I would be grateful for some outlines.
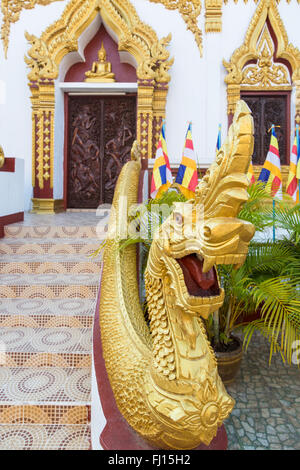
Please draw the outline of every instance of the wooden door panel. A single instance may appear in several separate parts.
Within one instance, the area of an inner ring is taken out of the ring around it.
[[[269,149],[271,135],[268,131],[273,124],[281,127],[276,127],[276,133],[278,140],[281,164],[286,165],[289,160],[289,118],[289,96],[286,94],[276,94],[272,95],[260,94],[247,94],[246,92],[242,94],[242,99],[246,101],[251,110],[254,119],[255,137],[255,143],[253,156],[252,160],[255,165],[263,165]]]
[[[68,189],[68,208],[98,208],[100,189],[100,153],[101,129],[100,125],[101,119],[101,106],[99,107],[99,102],[88,97],[70,97],[69,102],[69,122]]]
[[[122,167],[126,162],[130,160],[131,149],[136,135],[136,96],[117,99],[108,97],[105,101],[104,136],[104,143],[103,182],[103,187],[104,195],[103,199],[105,203],[112,203],[115,186]]]
[[[130,151],[136,135],[136,96],[112,97],[82,96],[69,96],[68,151],[68,167],[67,198],[69,208],[75,208],[96,209],[100,204],[112,202],[116,182],[121,169],[125,162],[130,159]]]

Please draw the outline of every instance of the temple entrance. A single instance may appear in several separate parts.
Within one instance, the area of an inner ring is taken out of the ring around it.
[[[68,96],[68,160],[67,183],[67,208],[95,209],[101,204],[112,203],[116,182],[122,167],[130,158],[131,147],[136,137],[136,95],[116,96],[85,96]]]

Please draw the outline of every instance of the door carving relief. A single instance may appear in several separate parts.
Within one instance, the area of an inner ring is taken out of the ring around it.
[[[255,142],[254,151],[252,160],[255,165],[263,165],[269,149],[271,135],[268,131],[273,124],[281,127],[276,127],[276,133],[278,140],[281,164],[285,166],[288,162],[290,131],[289,95],[287,93],[283,94],[249,94],[245,92],[241,96],[246,102],[251,110],[254,120],[255,134],[254,132]]]
[[[113,97],[85,96],[69,96],[68,163],[67,202],[68,208],[84,208],[95,209],[101,204],[112,202],[116,182],[122,167],[130,158],[130,151],[136,136],[136,96]]]

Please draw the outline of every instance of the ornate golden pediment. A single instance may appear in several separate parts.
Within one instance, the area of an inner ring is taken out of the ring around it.
[[[47,29],[40,38],[27,34],[26,37],[32,46],[25,61],[31,69],[29,76],[30,80],[37,80],[41,78],[57,78],[59,65],[63,57],[67,54],[78,50],[78,40],[83,31],[99,14],[105,23],[118,37],[118,47],[120,51],[126,51],[132,55],[136,61],[138,78],[144,80],[155,80],[167,83],[170,79],[168,71],[172,64],[166,46],[171,39],[171,35],[159,41],[152,28],[140,20],[133,5],[127,0],[71,0],[64,11],[62,17]]]
[[[252,18],[243,44],[233,52],[230,61],[223,60],[223,64],[228,73],[225,78],[225,82],[228,87],[228,114],[233,114],[242,89],[251,90],[251,89],[262,90],[282,90],[291,89],[294,85],[296,88],[296,120],[300,118],[300,51],[290,43],[283,23],[280,17],[276,1],[274,0],[261,0]]]

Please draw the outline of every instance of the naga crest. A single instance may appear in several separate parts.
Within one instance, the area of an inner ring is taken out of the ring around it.
[[[122,255],[117,249],[117,240],[108,240],[104,255],[104,268],[101,287],[100,321],[103,350],[106,366],[118,407],[127,421],[140,435],[154,446],[167,449],[192,449],[203,443],[208,445],[217,433],[217,429],[228,416],[234,405],[234,400],[228,395],[218,374],[217,363],[202,321],[222,306],[225,291],[220,287],[216,266],[220,264],[232,264],[239,267],[246,258],[249,243],[255,232],[253,225],[237,218],[241,205],[248,199],[247,190],[249,182],[246,176],[253,150],[253,119],[245,102],[241,101],[237,103],[236,112],[225,143],[218,153],[215,161],[197,187],[194,200],[176,204],[172,213],[156,232],[150,249],[145,276],[145,282],[150,328],[146,324],[139,302],[136,266],[136,253],[134,247],[128,247]],[[124,167],[118,181],[113,207],[118,211],[120,198],[127,195],[131,203],[137,202],[139,162],[133,161]]]

